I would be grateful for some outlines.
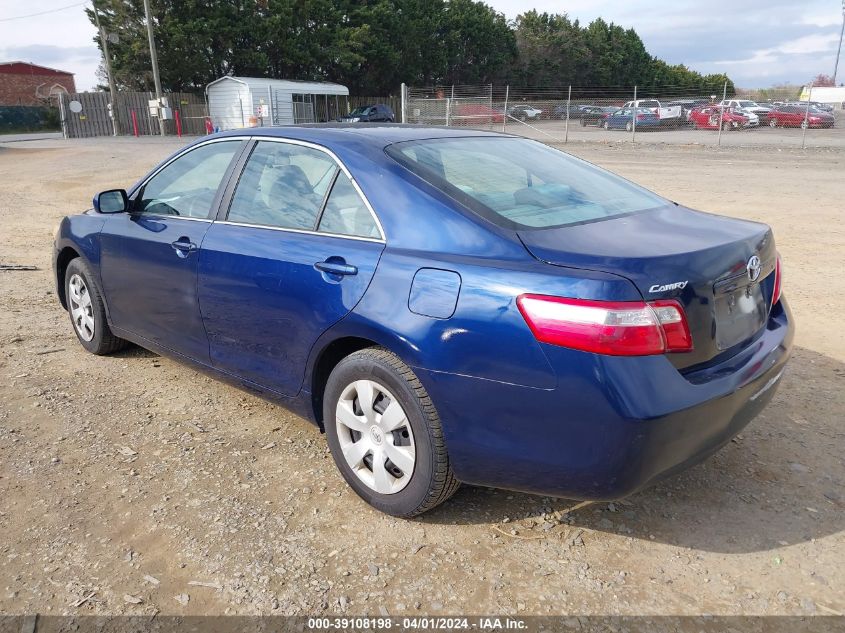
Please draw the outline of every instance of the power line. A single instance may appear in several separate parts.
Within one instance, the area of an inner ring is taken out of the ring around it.
[[[12,17],[4,18],[0,18],[0,22],[4,22],[28,18],[49,14],[80,6],[83,6],[87,2],[81,2],[61,7],[30,14]]]

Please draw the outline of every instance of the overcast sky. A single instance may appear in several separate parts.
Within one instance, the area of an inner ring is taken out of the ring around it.
[[[532,3],[539,11],[564,12],[585,24],[598,16],[626,27],[634,27],[644,41],[649,52],[671,63],[682,63],[702,73],[726,72],[741,87],[766,87],[779,82],[804,83],[819,73],[832,74],[842,17],[841,0],[770,0],[766,2],[735,0],[628,0],[624,2],[607,0],[487,0],[491,5],[511,19]],[[92,40],[94,32],[84,13],[82,4],[55,11],[72,4],[74,0],[0,0],[0,61],[22,60],[75,72],[77,89],[91,89],[96,83],[95,73],[101,56]],[[38,12],[49,12],[42,15],[9,20]],[[845,79],[845,67],[838,80]]]

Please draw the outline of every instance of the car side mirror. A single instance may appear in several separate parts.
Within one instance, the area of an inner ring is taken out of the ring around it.
[[[127,192],[122,189],[106,190],[96,195],[93,201],[94,207],[97,212],[106,214],[127,212],[129,206],[129,202]]]

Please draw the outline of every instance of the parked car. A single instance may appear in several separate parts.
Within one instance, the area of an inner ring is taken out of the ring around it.
[[[633,131],[635,111],[626,107],[615,111],[604,118],[603,125],[604,129],[624,129],[630,132]],[[645,108],[638,108],[636,111],[636,128],[655,128],[660,127],[661,123],[659,116],[649,109]]]
[[[784,105],[771,112],[769,116],[769,125],[773,128],[779,127],[824,128],[830,128],[834,127],[835,121],[832,114],[816,109],[812,106],[808,108],[806,103],[803,105]]]
[[[660,124],[668,126],[677,125],[681,125],[685,120],[682,113],[682,107],[679,105],[670,106],[668,105],[664,106],[658,99],[646,99],[644,100],[630,101],[624,104],[622,108],[630,108],[635,107],[648,109],[659,117]]]
[[[618,107],[595,106],[584,106],[580,119],[581,126],[595,125],[593,126],[602,126],[606,118],[619,109]]]
[[[569,120],[580,119],[584,113],[586,108],[589,108],[593,106],[587,106],[580,104],[570,104],[568,108],[566,104],[561,104],[556,106],[552,111],[552,118],[563,119],[567,119],[567,110],[569,111]]]
[[[366,122],[395,122],[395,115],[392,109],[388,106],[384,104],[375,104],[373,105],[361,106],[354,109],[347,115],[337,120],[351,123]]]
[[[834,111],[834,107],[831,105],[819,102],[814,102],[809,102],[810,107],[824,112],[831,113]],[[792,101],[782,104],[785,105],[802,107],[806,108],[807,104],[807,101]]]
[[[527,104],[521,104],[510,107],[508,110],[509,115],[513,117],[524,121],[527,120],[539,120],[543,115],[543,110]]]
[[[689,123],[691,112],[695,109],[703,106],[709,103],[709,99],[679,99],[667,103],[666,106],[670,108],[677,107],[681,107],[681,118]]]
[[[743,114],[736,110],[728,108],[724,108],[718,104],[711,105],[693,110],[690,116],[690,120],[696,129],[714,129],[718,130],[721,124],[722,129],[726,131],[740,129],[747,126],[749,122],[749,116]]]
[[[739,110],[757,115],[759,122],[768,123],[768,116],[772,109],[767,106],[759,104],[755,101],[744,99],[727,99],[720,102],[719,105],[729,108]]]
[[[735,108],[733,111],[743,116],[747,119],[743,126],[747,128],[758,127],[760,124],[761,119],[755,112],[747,110],[740,108]]]
[[[284,405],[324,429],[335,464],[354,491],[380,511],[403,517],[418,515],[449,498],[461,482],[584,500],[619,498],[706,458],[735,436],[773,397],[791,350],[794,326],[781,289],[781,267],[771,229],[763,224],[689,210],[592,165],[537,142],[492,132],[421,127],[309,127],[255,128],[209,136],[180,149],[131,188],[99,192],[91,210],[64,218],[56,230],[52,257],[58,297],[84,350],[107,355],[132,342]],[[187,376],[162,388],[190,389]]]
[[[453,125],[486,125],[492,123],[502,123],[504,119],[504,112],[483,104],[461,104],[456,107],[455,113],[450,122]]]

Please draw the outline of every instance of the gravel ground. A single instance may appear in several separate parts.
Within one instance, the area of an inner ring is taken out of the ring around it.
[[[61,216],[85,208],[96,190],[127,185],[180,144],[174,139],[100,139],[84,141],[34,141],[0,148],[0,264],[36,265],[38,270],[0,273],[0,613],[95,614],[593,614],[828,614],[845,612],[845,442],[845,337],[841,337],[845,295],[845,255],[842,214],[844,154],[837,150],[793,151],[570,144],[567,149],[691,206],[771,223],[785,261],[785,287],[798,323],[795,355],[774,402],[742,434],[706,463],[622,501],[593,505],[466,486],[450,502],[415,521],[396,520],[371,510],[343,484],[318,430],[296,416],[138,347],[103,359],[84,353],[56,299],[50,272],[51,231]]]

